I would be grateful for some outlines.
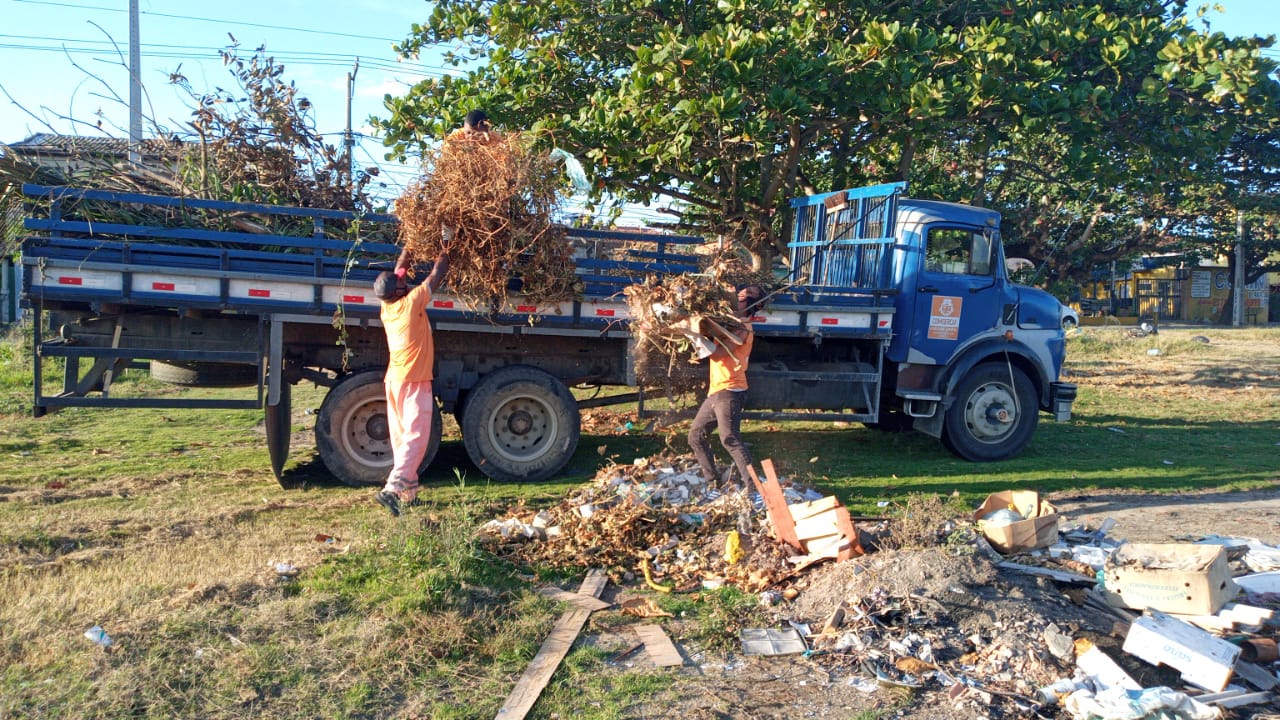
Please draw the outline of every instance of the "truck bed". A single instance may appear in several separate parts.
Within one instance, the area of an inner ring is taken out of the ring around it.
[[[324,223],[351,223],[357,216],[347,212],[29,185],[23,191],[30,198],[50,202],[48,217],[28,217],[23,224],[30,233],[22,241],[25,307],[99,309],[103,306],[210,311],[250,315],[304,315],[366,322],[378,316],[379,302],[370,290],[378,272],[391,268],[400,248],[395,244],[324,237]],[[432,320],[455,331],[482,325],[485,333],[500,328],[522,333],[625,335],[629,315],[622,289],[653,274],[696,272],[698,237],[637,232],[566,228],[567,239],[579,250],[574,263],[584,291],[576,300],[536,305],[515,292],[495,311],[471,309],[444,289],[432,300]],[[822,287],[820,294],[805,286],[794,286],[776,295],[768,310],[753,318],[760,336],[877,337],[892,332],[892,292],[874,287]],[[64,212],[69,203],[107,203],[131,207],[175,208],[217,215],[300,218],[314,225],[313,237],[210,230],[206,228],[95,222]],[[394,223],[390,215],[364,215],[357,219],[366,225]],[[627,259],[593,257],[602,246]]]

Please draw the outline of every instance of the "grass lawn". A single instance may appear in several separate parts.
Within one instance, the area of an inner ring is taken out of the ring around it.
[[[514,503],[549,504],[593,477],[603,462],[627,463],[667,448],[683,453],[686,423],[652,434],[586,434],[564,475],[541,483],[514,486],[489,482],[472,468],[456,435],[447,438],[426,480],[428,505],[396,523],[371,501],[372,489],[348,489],[329,478],[307,438],[323,395],[303,386],[294,395],[296,435],[285,474],[301,488],[283,490],[270,472],[258,411],[67,409],[43,419],[30,418],[30,351],[18,333],[0,343],[0,606],[0,717],[493,717],[562,608],[531,591],[526,572],[492,557],[475,540],[473,528]],[[842,497],[855,513],[881,514],[917,493],[953,494],[972,506],[991,491],[1015,488],[1053,490],[1115,488],[1168,492],[1275,487],[1280,471],[1280,329],[1161,329],[1159,335],[1136,338],[1115,327],[1087,328],[1070,338],[1067,371],[1081,389],[1072,421],[1057,424],[1044,416],[1029,449],[1019,458],[991,465],[956,460],[931,438],[823,423],[748,423],[744,433],[757,459],[772,458],[782,471]],[[628,696],[659,690],[671,677],[655,671],[611,677],[599,672],[605,654],[584,646],[571,652],[530,717],[624,717]],[[716,623],[755,606],[726,589],[718,602],[678,608]],[[94,624],[104,627],[116,643],[104,651],[82,636]],[[153,382],[130,370],[119,387]],[[687,600],[658,598],[673,608]],[[61,382],[54,367],[45,382]]]

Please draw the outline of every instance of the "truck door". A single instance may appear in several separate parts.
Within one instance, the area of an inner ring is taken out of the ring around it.
[[[995,230],[930,224],[926,229],[916,284],[910,354],[912,362],[944,365],[965,341],[995,329],[1001,322],[1001,313],[1009,289],[999,270],[1000,248]]]

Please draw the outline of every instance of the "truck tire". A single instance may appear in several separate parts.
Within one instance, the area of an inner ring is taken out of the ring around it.
[[[942,436],[943,444],[956,455],[967,460],[978,462],[1003,460],[1018,455],[1030,440],[1038,423],[1038,404],[1032,383],[1022,370],[1000,363],[983,363],[973,368],[955,387],[953,404],[946,412]]]
[[[232,363],[206,362],[167,361],[151,360],[149,366],[149,375],[157,381],[184,386],[223,387],[246,387],[257,383],[258,369],[256,365]]]
[[[520,481],[535,482],[551,477],[568,463],[576,450],[580,432],[580,419],[576,400],[562,382],[544,371],[529,366],[508,366],[485,376],[468,395],[461,424],[464,444],[471,459],[484,474],[497,481],[512,482]]]
[[[387,422],[383,370],[353,372],[331,389],[322,403],[315,427],[316,444],[322,461],[332,474],[345,484],[353,486],[383,485],[393,465],[393,455]],[[428,467],[438,451],[441,439],[441,414],[437,402],[434,406],[432,425],[426,454],[419,468],[420,473]]]

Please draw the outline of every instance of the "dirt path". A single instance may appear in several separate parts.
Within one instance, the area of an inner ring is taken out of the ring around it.
[[[1149,494],[1109,490],[1086,493],[1075,492],[1054,494],[1049,500],[1060,510],[1062,528],[1077,522],[1095,528],[1107,517],[1115,518],[1116,524],[1111,536],[1137,542],[1166,542],[1185,537],[1215,534],[1253,538],[1272,545],[1280,544],[1280,487],[1262,491]]]

